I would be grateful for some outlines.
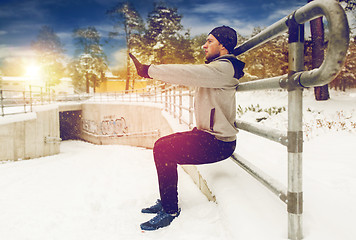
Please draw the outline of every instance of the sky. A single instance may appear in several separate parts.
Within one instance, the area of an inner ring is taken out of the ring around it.
[[[35,41],[41,27],[45,25],[50,26],[59,37],[64,46],[68,60],[73,56],[74,49],[72,35],[74,28],[85,28],[93,25],[100,33],[103,39],[107,38],[109,32],[113,30],[113,23],[105,12],[118,4],[119,0],[1,0],[0,5],[0,65],[6,61],[13,61],[17,59],[30,59],[34,56],[31,47],[31,42]],[[177,8],[179,14],[183,15],[182,22],[185,29],[190,29],[192,36],[210,32],[215,26],[227,25],[232,27],[243,36],[249,36],[255,27],[266,27],[291,13],[300,7],[306,4],[307,0],[297,0],[293,1],[285,0],[191,0],[165,0],[168,6]],[[105,45],[104,50],[108,58],[110,67],[117,67],[122,59],[124,44],[113,45]],[[153,10],[153,4],[155,0],[130,0],[145,21],[149,12]]]

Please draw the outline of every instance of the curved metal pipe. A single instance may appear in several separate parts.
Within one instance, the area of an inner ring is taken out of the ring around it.
[[[321,15],[325,16],[328,22],[329,28],[329,41],[327,51],[323,63],[319,68],[304,72],[299,76],[299,86],[304,87],[321,86],[329,83],[336,77],[341,70],[344,64],[349,43],[349,27],[346,15],[341,6],[335,0],[315,0],[306,5],[295,12],[295,20],[299,23],[303,23],[311,20]]]
[[[337,1],[333,0],[315,0],[298,9],[287,17],[280,20],[233,50],[236,56],[251,50],[270,40],[287,31],[290,21],[294,21],[298,24],[302,24],[318,17],[325,16],[328,22],[329,28],[329,41],[327,51],[323,63],[319,68],[308,71],[300,72],[293,74],[288,77],[284,76],[276,77],[265,81],[262,79],[256,81],[260,81],[264,83],[264,89],[275,88],[278,83],[281,88],[288,89],[298,87],[309,87],[325,85],[333,80],[341,70],[345,60],[349,42],[349,27],[345,12]],[[257,87],[255,85],[259,85],[259,83],[254,84],[255,80],[250,82],[241,83],[237,90],[245,91],[256,88],[261,89],[261,86]]]

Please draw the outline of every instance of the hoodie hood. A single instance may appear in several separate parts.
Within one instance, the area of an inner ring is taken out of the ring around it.
[[[245,63],[239,60],[233,54],[230,54],[226,55],[220,56],[216,58],[211,61],[205,63],[209,63],[214,61],[223,60],[225,59],[231,62],[234,68],[235,72],[234,77],[238,79],[242,78],[244,75],[243,69],[245,65]]]

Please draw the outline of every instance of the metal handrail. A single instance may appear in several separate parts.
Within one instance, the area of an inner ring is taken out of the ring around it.
[[[263,184],[279,197],[281,200],[287,204],[288,218],[288,237],[291,239],[303,239],[303,233],[302,217],[303,211],[302,170],[303,135],[302,124],[302,92],[303,88],[324,85],[332,81],[340,71],[345,61],[347,51],[349,43],[349,28],[345,12],[339,4],[334,0],[314,0],[269,27],[234,50],[236,56],[249,51],[278,36],[288,30],[289,36],[289,63],[288,67],[289,73],[285,75],[248,82],[242,83],[237,87],[237,91],[250,91],[255,90],[278,89],[288,89],[288,131],[284,133],[280,131],[242,121],[237,121],[238,128],[280,143],[286,146],[288,151],[288,189],[284,188],[282,184],[270,177],[245,159],[237,154],[233,154],[232,159],[234,161],[251,175]],[[327,50],[326,55],[322,64],[319,68],[304,72],[304,23],[320,16],[325,16],[328,22],[330,30],[330,37]]]
[[[314,0],[294,12],[285,18],[278,21],[241,45],[234,49],[234,53],[236,56],[249,51],[255,48],[287,31],[292,24],[302,24],[318,17],[325,16],[328,22],[330,37],[325,57],[323,63],[319,68],[308,71],[299,72],[281,76],[242,83],[239,85],[237,91],[242,91],[268,89],[280,88],[287,89],[292,89],[298,87],[309,87],[325,85],[333,80],[341,70],[345,60],[349,42],[349,27],[346,15],[341,6],[334,0]]]
[[[0,105],[1,111],[0,116],[12,115],[30,112],[34,111],[33,110],[33,106],[36,105],[44,105],[42,104],[53,102],[53,95],[51,90],[47,88],[47,91],[43,91],[42,87],[33,86],[29,86],[29,90],[8,90],[0,89]],[[23,109],[13,109],[21,107]],[[33,89],[37,88],[37,90]]]
[[[90,99],[94,101],[106,102],[110,101],[131,102],[147,102],[151,101],[153,96],[153,102],[163,104],[163,109],[169,113],[175,118],[177,118],[180,124],[185,124],[189,129],[193,128],[194,115],[193,96],[193,89],[177,85],[172,85],[162,84],[157,86],[152,87],[150,92],[147,88],[138,89],[126,90],[116,92],[98,93],[93,94]],[[183,97],[187,97],[189,102],[185,106],[183,103]],[[187,112],[187,114],[183,114],[183,111]]]

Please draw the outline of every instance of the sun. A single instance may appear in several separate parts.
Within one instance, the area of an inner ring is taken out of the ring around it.
[[[32,86],[44,86],[42,70],[41,66],[33,63],[30,64],[28,64],[26,68],[25,77],[27,77],[28,81],[28,84]]]
[[[40,67],[36,65],[32,64],[26,67],[26,71],[25,75],[31,78],[39,78],[40,76]]]

